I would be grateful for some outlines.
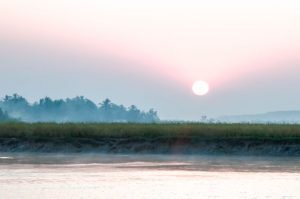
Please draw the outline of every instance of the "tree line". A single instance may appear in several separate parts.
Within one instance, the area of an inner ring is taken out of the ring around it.
[[[140,110],[134,105],[127,107],[113,103],[110,99],[106,99],[97,105],[90,100],[82,96],[78,96],[73,98],[59,99],[54,100],[49,97],[42,98],[38,101],[31,104],[23,97],[17,94],[10,96],[6,95],[0,102],[0,120],[6,120],[15,119],[26,122],[128,122],[147,123],[151,123],[159,121],[158,112],[152,109],[146,112]]]

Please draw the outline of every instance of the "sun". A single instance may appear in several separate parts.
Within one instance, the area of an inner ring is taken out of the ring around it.
[[[206,95],[209,91],[209,86],[207,82],[200,80],[195,82],[194,83],[192,87],[192,90],[195,95],[197,95],[201,96]]]

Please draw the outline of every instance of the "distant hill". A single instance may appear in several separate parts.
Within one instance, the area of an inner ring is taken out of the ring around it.
[[[260,114],[237,115],[233,115],[223,116],[216,119],[222,122],[237,123],[245,123],[243,122],[252,123],[300,123],[300,111],[277,111],[273,112],[269,112]]]

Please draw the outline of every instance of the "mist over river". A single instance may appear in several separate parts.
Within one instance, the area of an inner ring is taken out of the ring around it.
[[[161,198],[252,198],[300,198],[300,157],[244,156],[198,155],[109,155],[93,153],[69,154],[39,153],[0,153],[0,198],[10,199],[15,198],[95,198]]]

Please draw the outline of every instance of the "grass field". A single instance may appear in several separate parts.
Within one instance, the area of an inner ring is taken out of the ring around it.
[[[265,155],[296,156],[300,156],[300,125],[258,124],[152,124],[92,124],[70,123],[63,124],[47,123],[36,123],[32,124],[24,123],[2,123],[0,126],[0,152],[53,152],[55,153],[76,152],[125,153],[172,154],[212,154]]]
[[[32,124],[24,123],[0,123],[0,137],[4,138],[13,137],[24,137],[28,138],[32,137],[65,138],[71,137],[86,138],[106,137],[115,138],[130,138],[134,137],[145,138],[155,138],[159,137],[172,138],[176,138],[180,137],[191,138],[222,139],[230,138],[265,139],[300,139],[300,125],[268,124],[189,124],[99,124],[67,123],[63,124],[49,123],[36,123]]]

